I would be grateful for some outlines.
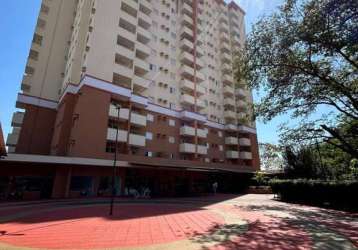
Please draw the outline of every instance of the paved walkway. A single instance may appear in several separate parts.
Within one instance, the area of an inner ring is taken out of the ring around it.
[[[265,249],[292,250],[318,249],[347,250],[358,249],[358,215],[311,207],[283,203],[274,201],[270,195],[245,195],[241,196],[227,195],[218,195],[209,197],[191,198],[146,200],[118,200],[115,205],[114,216],[108,216],[108,200],[101,199],[79,200],[65,200],[53,202],[14,203],[0,204],[0,250],[61,249],[103,249],[165,250],[169,249],[192,250],[196,249],[207,250],[237,249],[250,250]]]

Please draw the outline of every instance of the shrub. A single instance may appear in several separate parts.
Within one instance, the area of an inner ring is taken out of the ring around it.
[[[358,181],[332,181],[310,180],[304,179],[284,180],[273,179],[269,183],[274,194],[278,195],[282,201],[295,202],[319,205],[324,205],[328,204],[333,207],[340,208],[347,208],[355,210],[358,210],[358,201],[357,197],[358,191]]]

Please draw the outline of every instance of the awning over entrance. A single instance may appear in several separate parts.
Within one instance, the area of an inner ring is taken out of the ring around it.
[[[163,168],[176,170],[203,171],[218,172],[216,171],[239,173],[253,173],[254,171],[252,168],[238,165],[221,164],[197,162],[194,164],[190,161],[169,159],[137,156],[130,156],[121,154],[118,156],[117,165],[118,167],[133,168],[155,168],[159,169]],[[52,156],[35,155],[25,154],[9,154],[5,157],[0,162],[8,162],[29,163],[44,164],[44,166],[55,165],[89,166],[105,167],[109,167],[113,166],[113,160],[82,158],[74,157]]]

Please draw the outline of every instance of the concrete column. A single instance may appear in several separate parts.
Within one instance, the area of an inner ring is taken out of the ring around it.
[[[68,167],[62,166],[56,168],[56,172],[52,193],[52,198],[68,198],[69,196],[70,185],[71,181],[72,171],[72,167]]]

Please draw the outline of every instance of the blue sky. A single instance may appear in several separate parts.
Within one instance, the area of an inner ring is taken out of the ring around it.
[[[0,21],[0,31],[2,35],[2,39],[0,39],[0,54],[3,58],[0,61],[0,82],[1,86],[0,97],[0,120],[6,137],[11,128],[11,120],[12,114],[15,110],[16,97],[19,90],[26,62],[41,1],[39,0],[13,0],[11,1],[3,1],[1,10]],[[246,22],[247,32],[252,24],[262,15],[271,13],[284,0],[238,0],[236,1],[246,12]],[[267,124],[257,123],[259,141],[264,142],[272,142],[274,143],[278,141],[277,128],[278,124],[284,121],[289,120],[289,116],[282,116]]]

